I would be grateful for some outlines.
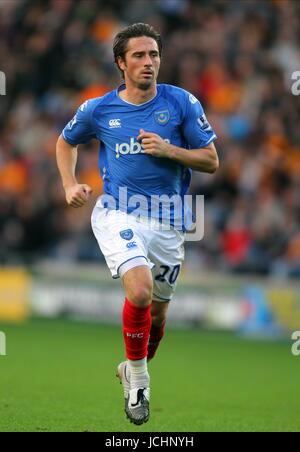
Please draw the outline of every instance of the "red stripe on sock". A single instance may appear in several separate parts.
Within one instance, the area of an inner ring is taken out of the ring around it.
[[[151,304],[145,308],[138,307],[125,298],[122,320],[123,320],[123,333],[127,359],[132,360],[137,360],[145,358],[147,354],[148,345],[152,320],[151,319]]]

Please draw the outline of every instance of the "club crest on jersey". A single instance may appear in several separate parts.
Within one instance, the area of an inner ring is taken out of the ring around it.
[[[161,125],[166,125],[168,122],[170,118],[170,114],[169,110],[165,109],[167,110],[163,110],[155,112],[154,114],[156,122]]]
[[[120,232],[120,236],[125,240],[126,240],[130,241],[133,237],[134,234],[132,230],[130,229],[126,229],[128,230],[124,230]]]

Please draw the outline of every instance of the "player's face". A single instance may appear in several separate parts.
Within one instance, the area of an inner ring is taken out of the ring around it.
[[[156,83],[160,65],[160,59],[158,46],[155,40],[149,37],[144,36],[144,37],[131,38],[128,42],[127,47],[127,51],[125,55],[125,62],[119,57],[119,66],[124,72],[125,82],[130,81],[132,84],[140,89],[146,90]]]

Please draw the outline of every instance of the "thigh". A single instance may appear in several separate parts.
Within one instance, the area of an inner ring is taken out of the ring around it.
[[[174,294],[184,259],[184,234],[173,229],[169,231],[160,231],[157,233],[149,246],[148,256],[155,266],[152,270],[153,280],[153,299],[159,302],[170,301]]]
[[[147,243],[142,233],[140,225],[133,216],[127,215],[126,213],[115,210],[108,210],[97,203],[93,212],[91,221],[94,234],[114,279],[121,277],[129,270],[135,267],[144,265],[151,269],[153,265],[149,260],[147,256],[148,252],[147,247]]]

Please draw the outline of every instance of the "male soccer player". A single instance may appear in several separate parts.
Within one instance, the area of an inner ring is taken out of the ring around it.
[[[75,176],[78,145],[96,137],[100,143],[100,172],[104,182],[104,195],[98,199],[92,215],[92,227],[113,278],[121,278],[124,287],[125,297],[122,320],[127,361],[119,364],[117,373],[124,387],[125,409],[128,418],[134,423],[140,425],[149,419],[150,380],[146,361],[152,359],[163,336],[168,306],[173,295],[184,256],[184,228],[179,228],[177,218],[182,209],[172,206],[169,210],[170,227],[163,229],[159,227],[165,220],[161,210],[152,202],[163,196],[183,198],[190,184],[191,170],[212,173],[218,168],[218,157],[213,142],[216,136],[206,118],[200,102],[192,95],[179,87],[156,83],[160,65],[162,48],[160,35],[149,25],[140,23],[127,27],[115,37],[113,50],[116,63],[123,76],[124,82],[119,88],[101,97],[87,101],[79,108],[75,116],[64,129],[57,142],[57,160],[68,204],[75,208],[83,206],[89,198],[92,189],[87,185],[78,183]],[[135,214],[135,206],[143,207],[139,216]],[[127,197],[124,202],[124,189]]]

